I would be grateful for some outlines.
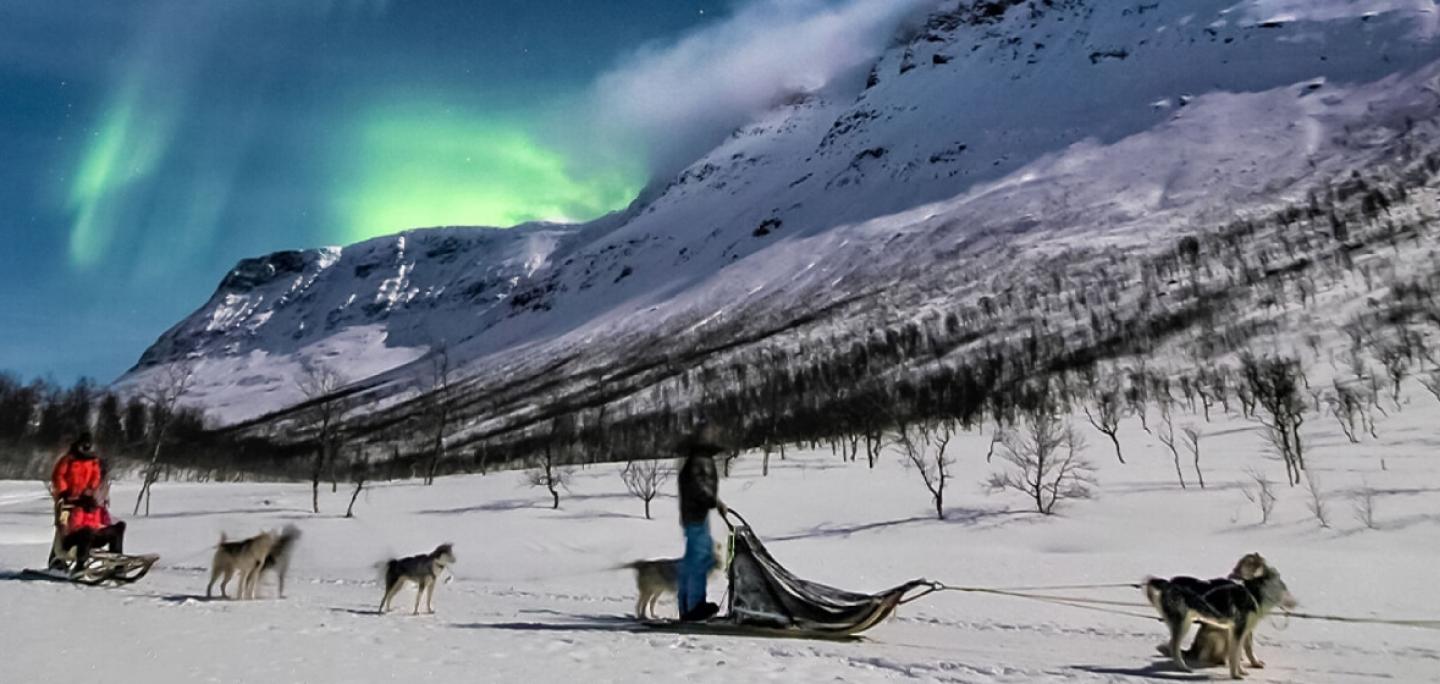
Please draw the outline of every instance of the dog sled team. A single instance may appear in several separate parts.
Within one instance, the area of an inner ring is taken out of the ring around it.
[[[1231,679],[1245,676],[1242,659],[1252,668],[1265,667],[1254,651],[1254,635],[1261,621],[1274,610],[1295,608],[1296,602],[1278,572],[1257,552],[1242,557],[1227,577],[1206,579],[1184,576],[1147,579],[1139,586],[1170,634],[1156,649],[1186,673],[1193,667],[1227,666]],[[714,457],[724,450],[702,433],[680,442],[677,450],[684,463],[678,472],[679,510],[685,550],[680,558],[638,560],[616,568],[634,571],[637,594],[635,618],[645,624],[718,624],[720,607],[706,598],[709,578],[727,569],[725,547],[716,543],[709,528],[712,510],[725,519],[731,514],[718,495],[718,477]],[[109,486],[105,465],[95,452],[91,435],[84,434],[58,459],[49,482],[55,509],[55,534],[48,565],[43,575],[88,584],[135,582],[146,573],[159,557],[124,553],[126,525],[109,514]],[[802,614],[807,597],[832,612],[847,601],[868,617],[841,627],[835,633],[854,634],[886,618],[913,587],[933,584],[920,579],[879,595],[859,595],[795,579],[776,564],[746,527],[732,529],[739,541],[743,530],[749,556],[734,555],[732,564],[744,560],[770,599],[792,592],[787,601]],[[217,581],[222,598],[253,599],[266,572],[276,576],[280,598],[300,533],[293,525],[232,541],[222,533],[213,556],[206,597],[211,599]],[[383,593],[378,612],[386,613],[404,586],[415,585],[414,614],[419,614],[422,601],[432,614],[435,589],[456,561],[452,543],[444,543],[428,553],[382,562]],[[747,602],[738,583],[737,568],[731,568],[730,615],[755,611],[742,605]],[[657,616],[656,605],[663,595],[676,595],[679,623],[666,623]],[[785,619],[773,605],[757,613],[766,620]],[[1194,622],[1200,626],[1189,648],[1183,644]],[[729,624],[757,624],[740,619]]]

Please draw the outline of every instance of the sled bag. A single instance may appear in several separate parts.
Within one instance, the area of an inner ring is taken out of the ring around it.
[[[728,571],[730,583],[728,617],[735,624],[833,634],[855,634],[872,627],[890,616],[907,591],[927,583],[922,580],[913,581],[879,594],[862,594],[842,590],[796,577],[773,558],[748,526],[740,525],[733,529],[733,555]]]

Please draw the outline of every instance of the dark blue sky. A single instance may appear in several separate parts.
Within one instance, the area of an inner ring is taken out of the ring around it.
[[[188,0],[123,2],[0,0],[0,367],[31,376],[51,374],[63,382],[85,374],[107,382],[129,367],[162,331],[201,304],[236,259],[282,249],[346,243],[416,225],[510,223],[537,218],[585,219],[626,204],[648,173],[641,151],[572,163],[581,140],[555,138],[567,118],[585,116],[586,93],[596,78],[643,44],[674,40],[730,11],[720,0],[531,1],[527,0],[384,1],[262,0],[223,3]]]

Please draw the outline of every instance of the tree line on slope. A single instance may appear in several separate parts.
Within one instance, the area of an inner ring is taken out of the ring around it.
[[[167,411],[159,393],[119,399],[83,382],[68,390],[8,376],[0,386],[0,461],[14,472],[34,476],[78,426],[91,425],[115,455],[143,470],[145,485],[168,476],[237,478],[246,473],[311,481],[317,511],[321,481],[353,483],[352,503],[369,480],[525,467],[558,507],[569,467],[599,461],[640,462],[666,453],[669,443],[703,423],[720,426],[735,446],[759,449],[764,464],[791,444],[828,444],[854,462],[862,450],[871,468],[885,451],[902,454],[920,475],[940,517],[952,462],[946,451],[955,432],[995,423],[991,450],[1013,469],[992,479],[993,487],[1023,490],[1046,513],[1067,496],[1083,496],[1094,484],[1080,452],[1081,431],[1062,416],[1081,413],[1124,461],[1115,433],[1121,416],[1134,416],[1148,432],[1153,411],[1183,487],[1186,475],[1176,441],[1185,447],[1198,484],[1203,485],[1198,432],[1185,425],[1177,441],[1169,407],[1179,400],[1207,415],[1217,407],[1260,419],[1285,465],[1289,484],[1299,485],[1305,466],[1300,427],[1308,415],[1334,417],[1352,439],[1373,426],[1382,391],[1398,398],[1398,386],[1429,359],[1419,327],[1440,322],[1433,296],[1434,276],[1407,280],[1373,254],[1433,239],[1434,218],[1410,210],[1409,193],[1429,189],[1440,170],[1440,156],[1431,154],[1393,176],[1351,177],[1267,217],[1238,220],[1213,231],[1186,236],[1158,254],[1133,255],[1111,250],[1072,250],[978,287],[974,277],[936,307],[878,306],[873,317],[815,340],[744,346],[671,371],[630,401],[572,405],[563,397],[536,397],[529,417],[487,434],[454,409],[461,399],[443,346],[431,357],[429,382],[413,421],[362,427],[345,419],[364,398],[344,393],[338,371],[313,365],[297,381],[308,398],[288,424],[301,439],[269,439],[204,429],[203,416],[174,402]],[[1358,282],[1387,295],[1347,324],[1353,378],[1317,392],[1296,358],[1274,354],[1243,356],[1227,367],[1214,360],[1280,328],[1283,316],[1318,307],[1316,297],[1335,284]],[[1118,358],[1143,359],[1164,343],[1187,335],[1193,370],[1154,372],[1143,363],[1102,373],[1101,366]],[[641,495],[665,469],[643,473],[627,468]],[[1424,381],[1440,387],[1432,365]]]

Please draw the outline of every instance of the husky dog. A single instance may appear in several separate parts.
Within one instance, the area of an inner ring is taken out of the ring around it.
[[[1183,652],[1184,659],[1193,666],[1208,667],[1223,665],[1228,662],[1228,654],[1225,649],[1227,641],[1224,630],[1202,623],[1190,647]],[[1201,593],[1223,582],[1237,582],[1258,577],[1263,573],[1267,563],[1259,553],[1251,553],[1242,557],[1226,578],[1210,580],[1201,580],[1189,577],[1174,577],[1169,582],[1185,584],[1193,591]],[[1170,644],[1166,642],[1157,646],[1157,652],[1168,658],[1173,657],[1170,648]]]
[[[286,525],[276,537],[273,545],[269,552],[265,555],[257,582],[262,579],[265,572],[272,572],[276,575],[278,582],[278,598],[284,598],[285,584],[291,560],[293,556],[295,544],[300,536],[300,530],[293,525]]]
[[[221,586],[222,597],[231,598],[226,591],[228,583],[234,575],[239,574],[239,586],[236,598],[254,598],[255,590],[264,561],[275,545],[277,538],[274,533],[266,531],[253,537],[239,541],[228,541],[223,531],[212,562],[212,571],[205,595],[210,599],[215,581],[223,574],[224,576]]]
[[[384,563],[385,571],[384,575],[385,591],[379,611],[381,614],[388,610],[394,597],[407,581],[417,584],[417,593],[414,614],[418,615],[422,595],[426,598],[427,613],[433,613],[433,595],[436,583],[448,566],[456,562],[451,543],[444,543],[430,553],[398,559],[390,559]]]
[[[1276,608],[1293,608],[1297,603],[1276,570],[1257,554],[1252,558],[1246,557],[1237,568],[1253,575],[1242,579],[1202,580],[1186,577],[1168,579],[1148,578],[1143,585],[1146,598],[1160,613],[1170,632],[1169,652],[1179,669],[1191,672],[1180,647],[1192,621],[1220,629],[1224,636],[1224,650],[1232,679],[1242,679],[1245,673],[1240,664],[1240,652],[1242,645],[1249,665],[1256,669],[1265,665],[1255,657],[1253,646],[1254,630],[1265,616]]]
[[[658,600],[665,594],[676,594],[678,590],[678,580],[680,567],[683,559],[679,558],[665,559],[639,560],[623,565],[618,568],[634,570],[638,595],[635,613],[637,619],[642,621],[658,619],[655,610]],[[723,547],[717,543],[711,575],[724,569],[724,560]]]

